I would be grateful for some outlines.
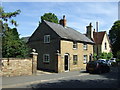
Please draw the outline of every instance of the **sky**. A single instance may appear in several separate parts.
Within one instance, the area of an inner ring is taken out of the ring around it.
[[[20,15],[17,16],[12,19],[16,20],[19,25],[17,28],[20,35],[20,37],[22,37],[31,36],[38,26],[39,25],[39,21],[41,21],[40,17],[44,15],[44,13],[53,13],[57,16],[59,20],[63,18],[63,15],[67,16],[66,17],[67,22],[67,26],[71,27],[76,30],[80,32],[81,33],[86,33],[86,26],[88,26],[90,22],[91,22],[93,26],[93,30],[95,28],[96,30],[96,22],[98,22],[98,25],[99,31],[105,31],[109,32],[110,29],[115,21],[118,20],[118,2],[48,2],[50,1],[44,2],[9,2],[5,1],[7,2],[2,2],[2,6],[4,7],[4,11],[7,12],[12,12],[17,10],[20,9],[21,11]]]

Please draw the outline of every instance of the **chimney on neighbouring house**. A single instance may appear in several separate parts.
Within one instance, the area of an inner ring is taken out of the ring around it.
[[[95,27],[93,31],[94,33],[95,31]]]
[[[89,26],[86,26],[87,29],[86,34],[88,38],[93,39],[93,33],[92,26],[93,28],[92,23],[90,23]]]
[[[64,28],[66,26],[66,22],[65,15],[63,15],[63,20],[62,18],[59,22],[61,26],[62,25]]]

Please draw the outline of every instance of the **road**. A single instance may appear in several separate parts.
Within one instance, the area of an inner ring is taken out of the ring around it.
[[[120,88],[120,77],[119,79],[120,75],[120,66],[119,68],[117,67],[112,67],[110,72],[109,73],[97,74],[91,74],[87,73],[84,71],[79,74],[75,75],[74,73],[74,75],[66,76],[64,78],[64,76],[51,79],[47,79],[40,82],[40,83],[28,85],[24,85],[17,88],[23,87],[26,88],[32,88],[32,90],[36,90],[40,88]]]

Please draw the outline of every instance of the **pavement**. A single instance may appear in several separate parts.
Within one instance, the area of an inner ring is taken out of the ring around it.
[[[35,75],[24,76],[20,76],[6,77],[2,77],[2,87],[0,87],[1,88],[12,88],[21,87],[21,89],[23,85],[27,85],[26,86],[28,85],[35,84],[43,82],[45,82],[53,80],[60,80],[66,78],[70,78],[74,77],[79,76],[89,75],[89,73],[81,73],[86,71],[84,70],[80,71],[73,71],[67,72],[57,73],[43,72],[39,72]]]

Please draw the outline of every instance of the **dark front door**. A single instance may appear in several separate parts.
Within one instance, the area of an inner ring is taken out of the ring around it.
[[[67,71],[69,67],[68,66],[68,55],[65,55],[65,71]]]

